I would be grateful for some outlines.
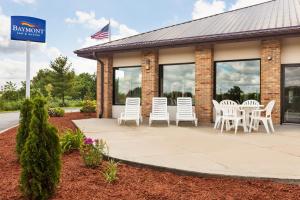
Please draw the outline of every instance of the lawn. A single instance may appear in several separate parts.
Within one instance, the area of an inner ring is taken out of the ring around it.
[[[101,172],[107,163],[105,161],[100,168],[93,169],[89,169],[85,167],[79,152],[75,152],[68,154],[64,154],[62,158],[62,165],[61,180],[57,191],[53,199],[110,199],[151,199],[155,200],[164,199],[286,199],[300,199],[300,185],[274,182],[265,180],[246,180],[230,178],[205,178],[181,175],[170,172],[161,171],[144,167],[133,166],[121,163],[118,168],[118,180],[114,183],[110,184],[105,181]],[[17,128],[14,128],[0,135],[0,186],[1,184],[0,197],[1,200],[12,199],[22,199],[18,184],[20,169],[14,150],[16,133]],[[58,128],[61,133],[68,128],[76,130],[71,120],[92,117],[79,113],[66,113],[63,118],[51,118],[50,122]]]

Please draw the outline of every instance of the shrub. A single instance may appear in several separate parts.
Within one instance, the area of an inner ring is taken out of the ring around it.
[[[30,124],[32,116],[32,111],[33,105],[31,100],[27,99],[26,99],[23,104],[20,111],[20,116],[18,132],[16,138],[16,152],[19,160],[27,138],[29,134],[30,128]]]
[[[21,190],[23,194],[27,199],[38,200],[44,200],[50,198],[54,194],[57,185],[59,181],[61,165],[60,155],[61,151],[60,147],[59,140],[57,133],[57,129],[48,123],[48,114],[45,106],[46,104],[45,100],[42,97],[35,99],[33,109],[32,115],[32,119],[30,125],[30,132],[21,155],[21,177],[20,182]]]
[[[56,107],[58,108],[50,108],[48,109],[48,113],[50,117],[63,117],[65,113],[65,112],[62,108]]]
[[[70,152],[74,150],[79,150],[81,145],[82,145],[83,141],[84,135],[78,128],[77,130],[73,132],[72,130],[67,130],[63,136],[62,137],[60,141],[61,146],[62,150],[62,153],[66,153]]]
[[[83,103],[83,106],[80,110],[80,112],[85,113],[92,113],[96,112],[96,101],[89,100],[85,100]]]
[[[21,106],[22,108],[23,101],[19,100],[18,101],[14,101],[0,100],[0,110],[3,111],[11,111],[20,110]]]
[[[84,142],[82,146],[81,147],[81,155],[85,164],[85,166],[90,168],[94,168],[100,165],[103,159],[103,155],[105,155],[105,151],[107,148],[107,147],[106,143],[102,140],[94,140],[90,138],[84,138]]]
[[[107,167],[104,173],[103,173],[105,180],[109,183],[111,183],[117,180],[118,179],[117,174],[118,168],[117,170],[118,164],[118,163],[112,160],[111,159],[108,163]]]

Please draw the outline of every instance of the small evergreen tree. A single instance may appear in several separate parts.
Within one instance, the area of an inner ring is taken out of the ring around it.
[[[22,169],[20,182],[21,186],[21,190],[26,197],[33,200],[44,200],[50,198],[54,194],[57,185],[59,181],[61,164],[60,158],[61,150],[59,142],[59,138],[57,134],[57,129],[48,123],[48,115],[46,107],[46,101],[40,97],[36,99],[35,98],[32,115],[33,113],[32,119],[30,125],[30,132],[23,151],[21,155],[21,165]]]
[[[21,153],[23,149],[27,138],[29,134],[31,118],[32,118],[32,110],[33,104],[32,106],[32,101],[28,99],[26,99],[23,104],[20,111],[20,116],[19,127],[18,132],[16,138],[16,152],[19,160]]]

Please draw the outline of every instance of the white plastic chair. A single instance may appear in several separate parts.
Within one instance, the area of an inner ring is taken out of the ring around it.
[[[258,124],[260,120],[261,121],[262,121],[267,132],[267,133],[271,132],[269,130],[269,125],[273,133],[274,132],[275,132],[272,120],[272,111],[274,107],[275,103],[275,100],[271,100],[264,109],[257,110],[253,110],[251,116],[251,120],[250,125],[249,132],[251,132],[253,127],[253,123],[254,123],[257,121]],[[269,124],[268,126],[268,122]],[[266,115],[263,115],[264,114]]]
[[[260,107],[260,103],[258,101],[254,100],[247,100],[243,102],[242,105],[243,106],[244,106],[243,108],[245,111],[247,125],[250,125],[250,121],[252,112],[254,110],[258,110]],[[258,123],[254,122],[254,124],[258,126]],[[250,107],[247,107],[248,106]]]
[[[118,119],[118,124],[120,125],[124,120],[125,122],[131,120],[135,120],[138,127],[141,121],[142,123],[142,119],[140,107],[140,98],[126,98],[125,111],[124,113],[123,111]]]
[[[212,100],[215,110],[216,117],[215,118],[215,122],[214,129],[217,129],[221,123],[222,115],[221,107],[219,103],[215,100]]]
[[[252,106],[258,107],[256,108],[258,109],[260,105],[260,103],[258,101],[254,100],[247,100],[243,102],[242,105],[249,106],[247,105]]]
[[[232,105],[233,106],[237,106],[238,105],[235,101],[229,100],[222,100],[220,103],[221,106],[228,106]]]
[[[177,98],[177,105],[176,120],[176,124],[178,127],[179,121],[193,121],[196,127],[197,125],[198,120],[197,120],[195,112],[193,112],[192,102],[192,98],[188,97],[181,97]]]
[[[245,113],[244,111],[239,109],[238,105],[223,105],[221,106],[222,114],[222,118],[221,133],[223,133],[224,124],[226,121],[226,125],[231,121],[234,126],[235,130],[235,134],[237,133],[237,129],[239,125],[242,125],[244,129],[244,132],[247,132],[247,130],[245,118]]]
[[[165,97],[153,97],[152,102],[152,112],[150,114],[149,122],[149,126],[151,126],[152,122],[155,121],[167,121],[169,127],[170,122],[169,118],[169,114],[167,110],[167,98]]]

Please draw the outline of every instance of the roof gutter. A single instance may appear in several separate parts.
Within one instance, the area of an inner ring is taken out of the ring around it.
[[[99,58],[98,60],[97,54],[96,52],[93,52],[92,57],[100,63],[101,71],[100,69],[101,85],[101,91],[100,95],[101,101],[101,112],[99,114],[98,118],[103,118],[103,114],[104,102],[103,104],[104,100],[104,91],[103,93],[104,87],[104,80],[103,82],[104,76],[104,64]],[[96,77],[98,77],[97,75]]]

